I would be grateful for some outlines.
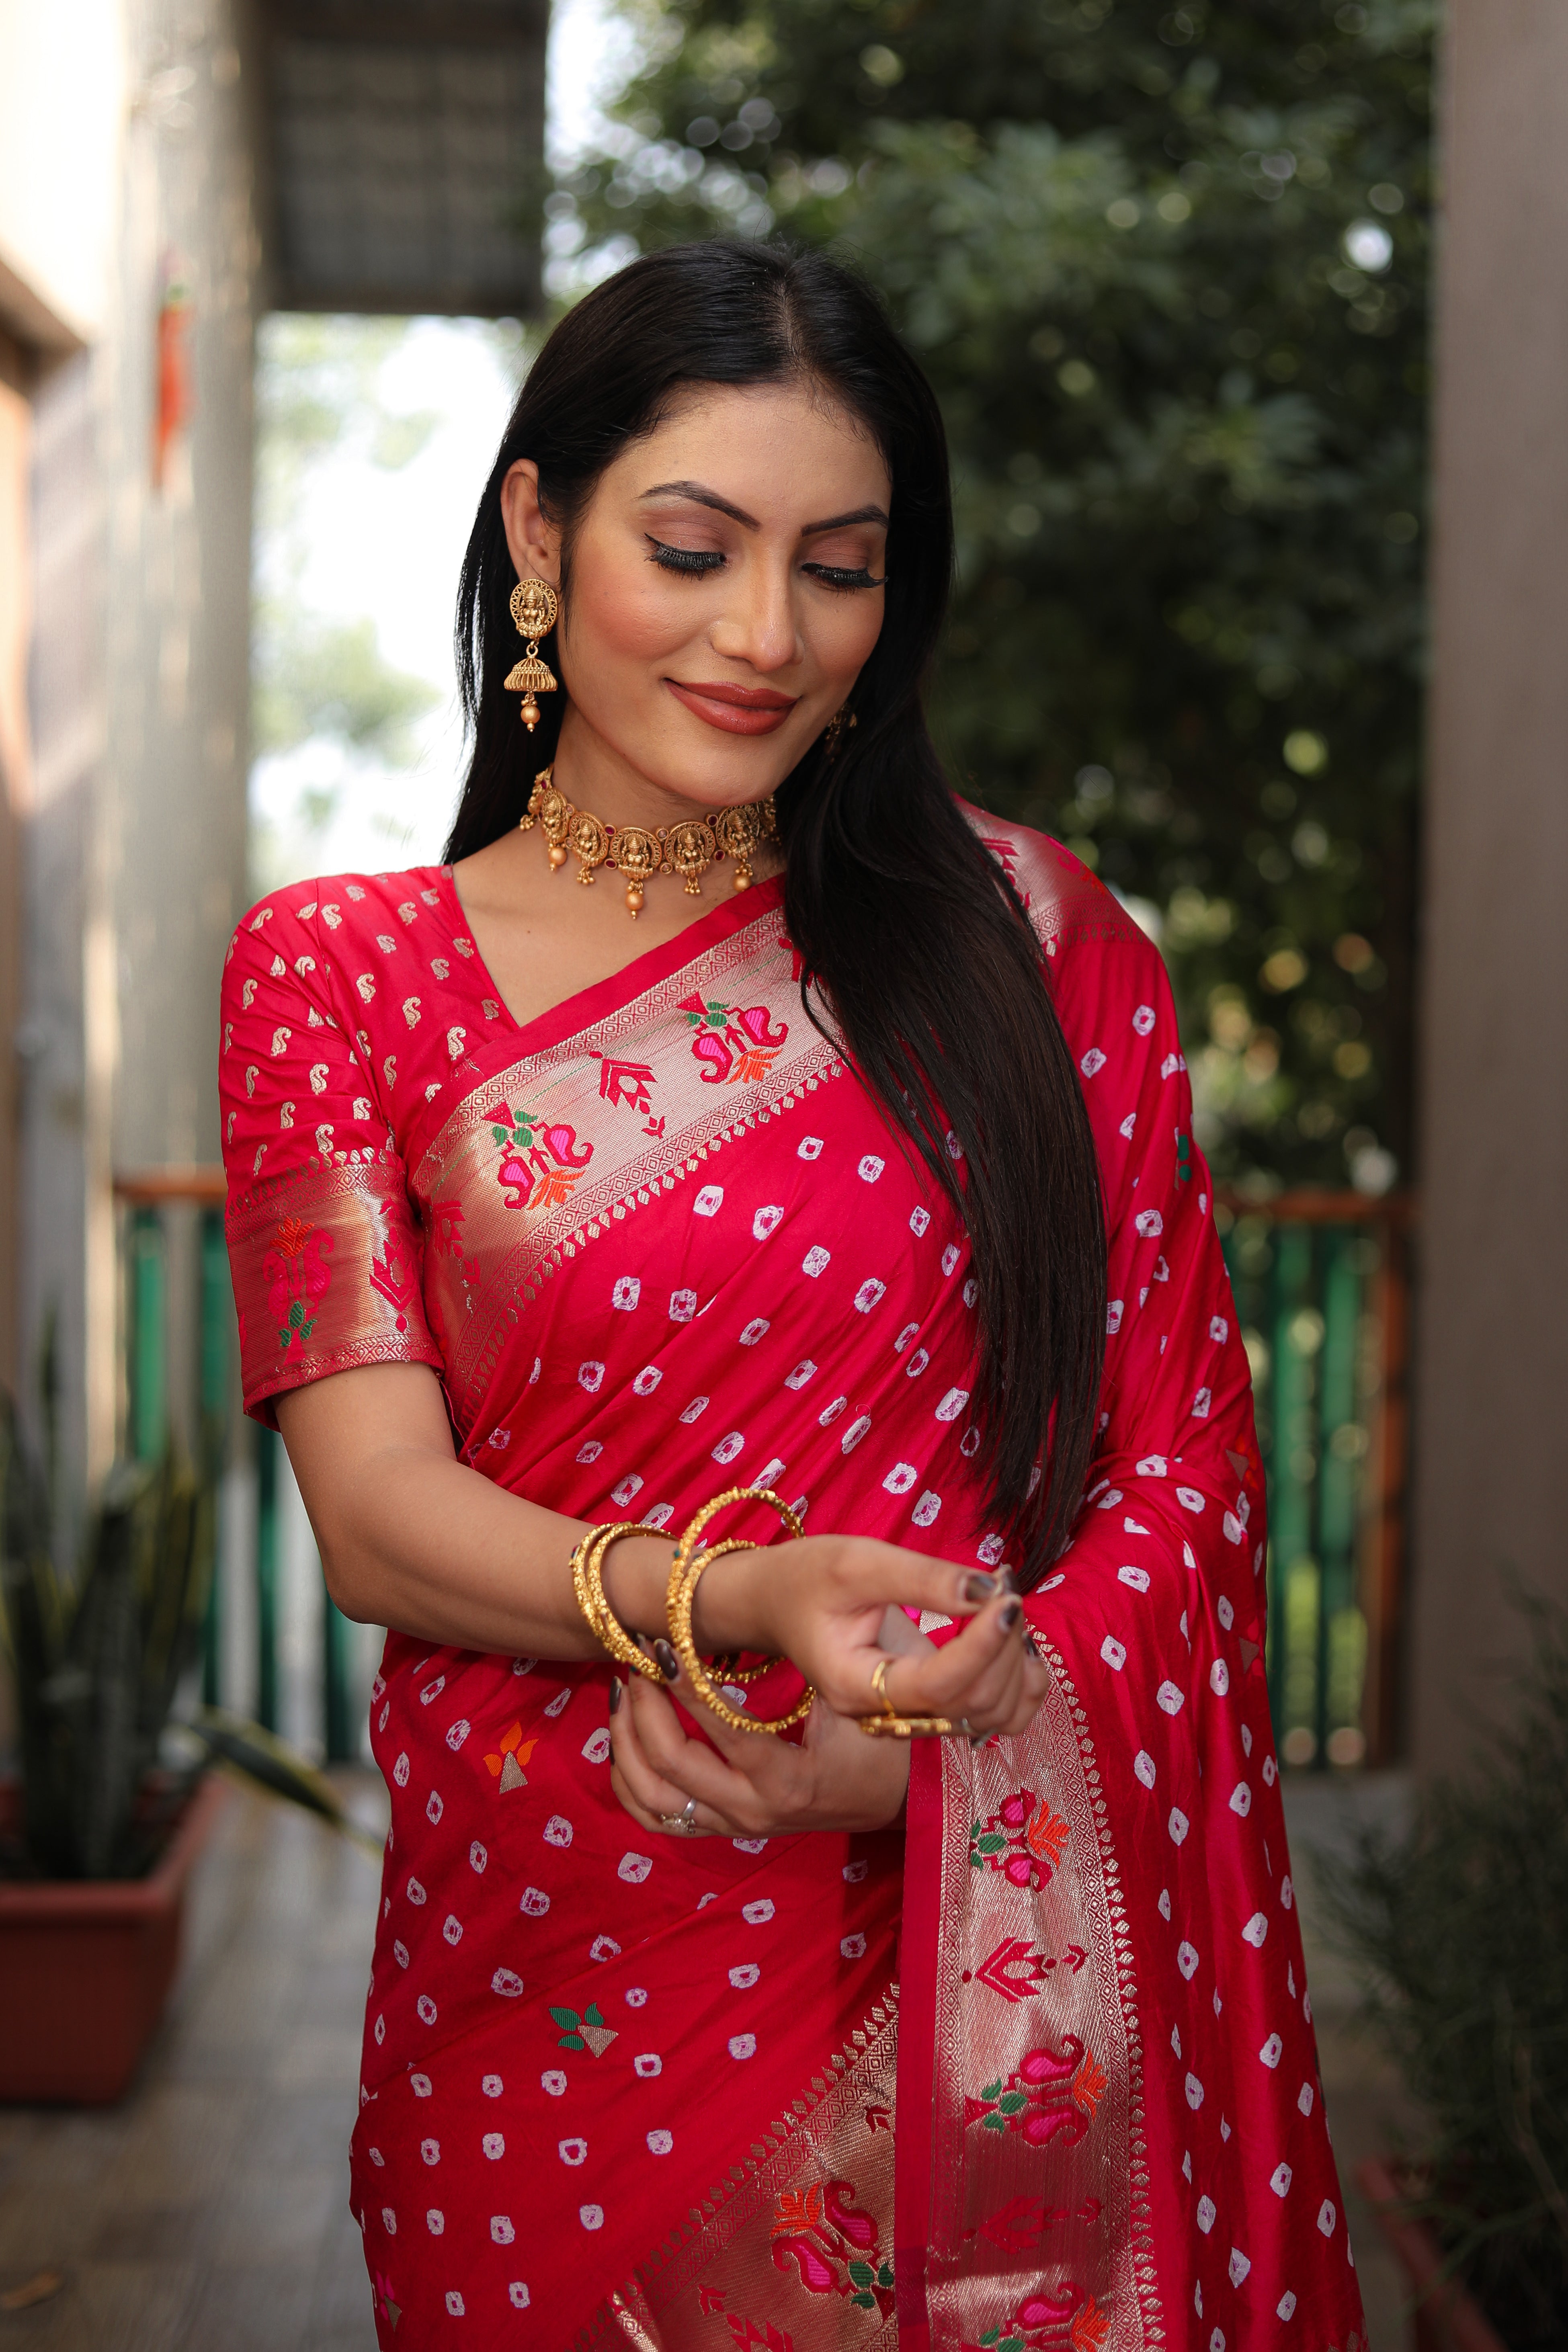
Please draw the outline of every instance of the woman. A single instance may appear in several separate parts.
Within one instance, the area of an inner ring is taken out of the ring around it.
[[[952,558],[944,444],[931,394],[861,286],[831,263],[737,244],[660,253],[600,287],[552,335],[520,396],[469,541],[458,632],[474,754],[445,866],[278,891],[240,925],[226,982],[222,1076],[247,1407],[282,1429],[341,1607],[391,1631],[371,1718],[393,1805],[352,2169],[382,2346],[909,2347],[1356,2346],[1362,2322],[1318,2080],[1263,1679],[1263,1501],[1248,1389],[1161,961],[1098,882],[1054,844],[952,798],[920,709]],[[794,1506],[731,1505],[689,1596],[696,1653],[726,1658],[718,1713],[666,1601],[674,1540],[705,1503],[742,1483]],[[791,1713],[813,1691],[803,1738],[747,1731]]]

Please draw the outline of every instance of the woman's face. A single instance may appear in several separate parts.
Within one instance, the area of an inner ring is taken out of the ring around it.
[[[568,700],[558,756],[562,785],[590,803],[592,791],[650,785],[705,807],[763,798],[775,789],[846,699],[880,631],[890,478],[877,446],[847,413],[813,386],[702,387],[682,388],[655,431],[628,448],[603,475],[574,538],[557,644]],[[561,536],[539,511],[536,467],[523,460],[508,474],[502,495],[510,549],[520,572],[560,582]]]

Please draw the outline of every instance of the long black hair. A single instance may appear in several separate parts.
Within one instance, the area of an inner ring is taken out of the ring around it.
[[[524,383],[481,499],[462,570],[456,633],[459,683],[473,752],[446,855],[456,860],[496,840],[518,822],[533,774],[554,756],[562,698],[549,696],[537,734],[525,737],[501,684],[518,643],[507,604],[514,580],[499,493],[510,467],[525,456],[539,465],[541,505],[563,532],[565,583],[574,530],[606,466],[657,422],[674,386],[808,381],[821,385],[871,434],[892,477],[884,625],[850,697],[857,724],[834,757],[814,745],[778,790],[788,929],[805,966],[802,994],[894,1128],[905,1135],[965,1220],[978,1289],[979,1351],[975,1399],[989,1507],[1010,1537],[1023,1580],[1033,1583],[1065,1541],[1080,1500],[1093,1441],[1105,1328],[1105,1237],[1097,1160],[1083,1100],[1045,977],[1040,950],[1016,895],[958,806],[927,730],[921,695],[942,622],[954,554],[945,435],[932,391],[862,281],[832,259],[776,246],[717,241],[656,251],[590,292],[553,330]]]

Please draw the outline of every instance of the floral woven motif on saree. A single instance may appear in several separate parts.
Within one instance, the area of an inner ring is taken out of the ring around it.
[[[1093,1125],[1107,1204],[1111,1294],[1098,1454],[1072,1543],[1027,1604],[1053,1688],[1026,1738],[917,1747],[906,1821],[877,1835],[686,1842],[647,1838],[611,1792],[605,1668],[387,1642],[371,1727],[393,1800],[352,2169],[383,2347],[620,2346],[808,2352],[897,2342],[907,2352],[1360,2350],[1362,2318],[1319,2083],[1263,1675],[1263,1498],[1247,1381],[1161,961],[1092,876],[1039,835],[975,819],[1026,901]],[[365,1362],[426,1363],[442,1379],[461,1456],[496,1484],[566,1514],[677,1528],[721,1485],[773,1485],[816,1529],[870,1535],[963,1563],[1005,1557],[973,1472],[974,1292],[963,1224],[805,1011],[776,882],[711,908],[678,940],[520,1030],[482,967],[448,872],[433,868],[279,891],[240,925],[226,979],[222,1081],[247,1403]]]

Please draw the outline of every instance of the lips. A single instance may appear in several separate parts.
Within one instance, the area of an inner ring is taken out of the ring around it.
[[[664,682],[681,703],[708,724],[722,731],[749,736],[762,736],[776,730],[791,714],[798,698],[768,689],[745,688],[722,682],[689,685],[668,677]]]

